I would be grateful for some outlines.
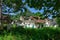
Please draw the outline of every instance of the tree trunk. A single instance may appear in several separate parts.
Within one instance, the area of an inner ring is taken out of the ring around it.
[[[2,14],[1,16],[2,12],[2,0],[0,0],[0,26],[1,24],[1,18]]]
[[[2,23],[2,1],[4,0],[0,0],[0,30],[3,30]]]

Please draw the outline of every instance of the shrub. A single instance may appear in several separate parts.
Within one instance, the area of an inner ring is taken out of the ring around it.
[[[37,29],[31,28],[25,28],[21,27],[15,27],[17,28],[12,28],[12,30],[4,35],[7,35],[7,38],[11,39],[14,40],[12,39],[19,40],[60,40],[60,28],[58,28],[46,27]],[[13,38],[8,38],[11,37]],[[6,30],[6,32],[7,32],[7,31]],[[3,38],[4,38],[4,37],[3,36]]]

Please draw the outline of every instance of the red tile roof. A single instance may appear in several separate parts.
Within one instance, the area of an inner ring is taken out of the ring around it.
[[[46,21],[41,19],[40,20],[37,16],[38,19],[36,19],[32,16],[29,17],[32,19],[37,23],[44,23]]]
[[[36,20],[36,23],[44,23],[46,21],[44,20]]]

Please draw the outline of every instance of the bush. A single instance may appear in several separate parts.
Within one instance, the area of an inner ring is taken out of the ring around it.
[[[44,28],[35,29],[33,28],[25,28],[25,29],[22,27],[15,27],[17,28],[12,28],[10,32],[5,31],[8,32],[4,35],[7,35],[7,38],[11,39],[14,40],[12,39],[19,40],[60,40],[60,28],[50,28],[52,27]],[[13,38],[8,38],[11,37]],[[4,37],[3,36],[3,38],[4,38]]]

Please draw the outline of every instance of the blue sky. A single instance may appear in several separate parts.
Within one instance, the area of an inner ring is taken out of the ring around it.
[[[34,9],[36,8],[31,8],[26,4],[27,9],[28,9],[33,13],[39,12],[43,13],[45,11],[43,9],[39,10]],[[25,1],[26,0],[22,0],[23,4]]]
[[[43,13],[44,10],[43,9],[39,10],[33,9],[35,8],[30,8],[28,7],[29,10],[33,13],[39,12]]]
[[[31,8],[27,5],[26,4],[27,9],[28,9],[33,13],[39,12],[43,13],[44,12],[43,8],[40,10],[36,10],[35,8]]]

